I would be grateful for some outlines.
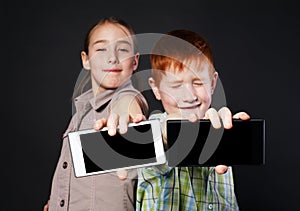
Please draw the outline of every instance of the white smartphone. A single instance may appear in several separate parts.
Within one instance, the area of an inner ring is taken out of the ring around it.
[[[105,173],[116,171],[123,169],[129,169],[152,166],[166,163],[166,158],[162,138],[160,122],[157,120],[148,120],[136,124],[132,123],[129,124],[127,133],[123,134],[118,133],[114,136],[109,135],[106,127],[99,131],[93,129],[70,132],[68,135],[72,158],[76,177],[79,177]]]

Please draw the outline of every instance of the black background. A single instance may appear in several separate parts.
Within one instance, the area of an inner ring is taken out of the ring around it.
[[[162,3],[165,1],[124,1],[120,2],[110,1],[84,1],[80,3],[29,1],[7,1],[1,4],[1,58],[2,62],[1,77],[1,120],[2,124],[1,135],[1,176],[2,210],[41,210],[50,193],[51,181],[60,152],[62,135],[68,123],[72,113],[71,97],[76,80],[81,69],[80,54],[85,34],[89,28],[101,18],[113,15],[120,17],[132,25],[136,33],[162,33],[175,29],[188,29],[198,32],[208,40],[213,50],[216,68],[219,72],[226,94],[228,105],[234,113],[241,110],[247,111],[253,117],[266,119],[267,152],[266,166],[254,167],[245,166],[235,167],[235,175],[236,192],[241,210],[298,210],[300,181],[299,176],[299,113],[299,70],[298,65],[300,28],[299,19],[300,13],[295,1],[281,1],[186,1]]]

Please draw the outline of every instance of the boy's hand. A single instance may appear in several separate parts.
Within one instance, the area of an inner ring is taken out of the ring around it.
[[[211,108],[205,113],[205,115],[204,119],[208,119],[210,120],[213,127],[217,129],[219,129],[221,126],[221,120],[222,120],[224,128],[227,129],[233,128],[232,127],[232,119],[239,119],[246,120],[250,119],[250,117],[247,113],[243,112],[239,112],[232,116],[231,112],[227,107],[223,107],[217,112],[215,109]],[[223,165],[219,165],[215,167],[215,171],[219,174],[223,174],[227,172],[228,168],[227,166]]]
[[[206,113],[205,114],[204,119],[208,119],[210,120],[213,127],[217,129],[221,128],[221,119],[225,129],[229,129],[232,128],[232,119],[237,119],[246,120],[250,119],[250,116],[245,112],[239,112],[232,116],[232,114],[230,110],[226,107],[222,107],[219,111],[217,111],[213,108],[208,109]]]

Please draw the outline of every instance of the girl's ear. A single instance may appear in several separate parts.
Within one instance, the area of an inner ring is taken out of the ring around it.
[[[155,80],[151,77],[150,77],[148,81],[151,88],[154,94],[156,99],[159,100],[161,100],[161,96],[157,85],[156,84]]]
[[[213,74],[212,78],[211,89],[211,95],[213,95],[217,82],[218,76],[218,72],[215,71]]]
[[[133,57],[133,70],[135,71],[138,67],[140,54],[138,53],[134,55],[136,56]]]
[[[88,56],[85,51],[82,51],[81,53],[82,65],[86,70],[90,70],[90,65]]]

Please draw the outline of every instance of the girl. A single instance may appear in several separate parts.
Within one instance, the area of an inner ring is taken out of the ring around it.
[[[127,129],[127,125],[129,121],[140,121],[145,118],[142,114],[147,112],[148,107],[146,102],[142,95],[132,87],[130,78],[133,72],[138,66],[139,55],[136,51],[132,28],[124,21],[113,18],[106,18],[97,23],[88,33],[85,42],[85,47],[81,54],[82,64],[84,68],[90,71],[90,77],[92,88],[74,99],[76,111],[72,118],[68,128],[63,136],[63,145],[59,161],[53,178],[51,194],[49,202],[44,209],[55,210],[115,210],[119,211],[124,210],[134,210],[134,188],[136,181],[133,179],[126,178],[126,172],[119,172],[119,178],[116,173],[112,173],[78,178],[74,177],[74,170],[72,164],[67,134],[71,131],[86,129],[93,127],[99,129],[106,125],[109,130],[109,134],[112,135],[116,133],[116,124],[119,125],[121,133],[125,133]]]

